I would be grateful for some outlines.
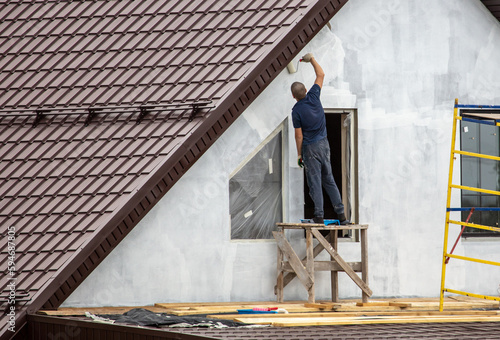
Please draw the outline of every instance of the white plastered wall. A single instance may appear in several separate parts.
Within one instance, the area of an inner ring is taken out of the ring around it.
[[[325,27],[303,51],[315,54],[327,74],[322,96],[324,106],[331,108],[357,108],[359,116],[359,172],[360,222],[369,224],[369,282],[375,296],[438,296],[439,290],[453,103],[456,96],[465,104],[500,104],[500,71],[497,66],[500,55],[500,25],[478,0],[350,0],[332,21],[332,31]],[[290,83],[298,79],[310,87],[315,78],[311,65],[300,63],[296,74],[289,74],[285,69],[231,127],[218,140],[66,301],[64,306],[143,305],[158,302],[184,302],[273,300],[276,271],[276,244],[272,241],[230,241],[228,175],[283,121],[288,138],[285,148],[285,212],[287,221],[296,221],[302,216],[303,192],[302,172],[295,164],[296,154],[292,128],[287,118],[294,103],[289,92]],[[494,295],[500,279],[499,270],[456,263],[446,281],[457,288]],[[460,242],[457,252],[471,256],[478,251],[491,260],[500,256],[497,241]],[[359,290],[345,275],[340,276],[340,297],[360,297]],[[343,242],[338,249],[348,262],[359,258],[359,243]],[[296,281],[284,289],[286,300],[307,299],[305,289]],[[317,299],[328,299],[328,274],[318,273]],[[289,236],[302,253],[303,235],[296,233]]]

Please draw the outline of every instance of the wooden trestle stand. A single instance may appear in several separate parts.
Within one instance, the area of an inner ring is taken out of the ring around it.
[[[338,272],[343,271],[359,286],[362,291],[362,300],[365,304],[373,293],[368,285],[367,225],[352,224],[350,225],[329,225],[310,223],[276,223],[278,231],[273,231],[273,235],[277,243],[278,249],[277,267],[278,271],[277,284],[275,288],[275,292],[278,302],[283,302],[283,288],[297,276],[308,292],[308,303],[315,303],[315,286],[314,275],[315,271],[331,271],[332,302],[338,302]],[[361,252],[361,261],[348,263],[344,261],[337,251],[337,240],[338,242],[337,230],[360,230]],[[285,236],[285,229],[303,229],[306,233],[306,257],[301,260],[297,255]],[[315,261],[314,258],[323,251],[324,248],[331,256],[331,261]],[[320,230],[330,230],[330,242],[320,233]],[[313,248],[313,235],[320,242]],[[361,271],[361,278],[355,273]]]

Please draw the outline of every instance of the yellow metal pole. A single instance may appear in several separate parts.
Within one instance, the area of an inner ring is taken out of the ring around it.
[[[450,162],[449,175],[448,182],[447,203],[446,207],[450,209],[451,199],[452,181],[453,175],[454,155],[456,139],[457,118],[458,114],[458,99],[455,99],[454,111],[453,118],[452,139],[451,143]],[[440,298],[439,311],[443,311],[444,294],[445,284],[446,258],[447,252],[449,221],[450,216],[450,212],[447,208],[446,214],[446,218],[444,236],[443,250],[442,267],[442,274],[440,292]]]

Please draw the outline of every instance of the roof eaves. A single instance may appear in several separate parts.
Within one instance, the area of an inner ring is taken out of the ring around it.
[[[500,21],[500,0],[481,0],[481,1],[485,6],[498,21]]]

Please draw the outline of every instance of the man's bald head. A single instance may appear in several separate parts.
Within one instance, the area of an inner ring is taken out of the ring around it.
[[[291,86],[291,91],[294,98],[298,101],[304,98],[305,98],[307,90],[306,89],[303,83],[299,82],[294,82]]]

